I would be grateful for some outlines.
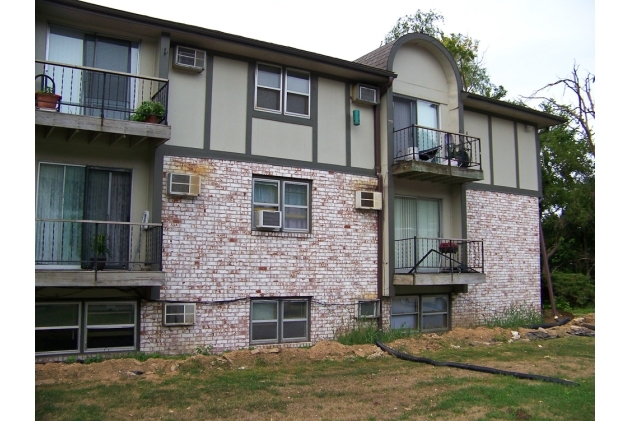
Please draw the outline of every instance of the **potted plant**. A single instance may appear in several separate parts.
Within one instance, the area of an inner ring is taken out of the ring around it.
[[[450,254],[455,253],[458,251],[458,244],[453,242],[444,242],[439,244],[439,252],[446,254]]]
[[[110,257],[110,252],[107,243],[107,234],[95,234],[92,239],[90,246],[93,253],[93,258],[96,257],[97,270],[103,270],[105,266],[106,259],[106,255]]]
[[[157,124],[162,117],[166,114],[165,106],[159,102],[149,101],[143,101],[131,117],[132,121],[144,122]]]
[[[42,88],[42,90],[36,92],[35,95],[37,107],[41,109],[57,109],[57,105],[62,96],[55,94],[53,87],[46,86]]]

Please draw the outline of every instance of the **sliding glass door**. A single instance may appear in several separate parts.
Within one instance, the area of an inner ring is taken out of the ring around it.
[[[128,225],[112,224],[103,224],[87,223],[52,221],[56,220],[73,221],[82,220],[130,222],[131,200],[131,172],[127,170],[45,163],[41,163],[39,167],[36,218],[44,220],[36,222],[36,265],[44,265],[48,268],[73,268],[86,267],[93,258],[91,246],[96,234],[104,234],[107,241],[108,254],[106,267],[115,268],[128,268],[130,231]]]
[[[409,197],[395,196],[394,209],[395,243],[395,260],[397,268],[403,268],[408,270],[415,266],[435,245],[433,241],[427,241],[427,239],[441,238],[440,201],[433,199],[424,199]],[[418,267],[416,271],[437,271],[439,254],[430,253]],[[414,244],[414,237],[418,238]]]
[[[129,76],[102,73],[98,71],[82,70],[52,65],[46,65],[46,73],[54,79],[57,93],[62,95],[62,101],[67,105],[62,105],[61,112],[94,116],[100,116],[102,107],[104,110],[104,117],[114,119],[129,119],[130,110],[134,110],[132,81]],[[138,43],[84,32],[79,30],[51,24],[49,35],[48,50],[48,61],[124,73],[137,74],[138,58]]]

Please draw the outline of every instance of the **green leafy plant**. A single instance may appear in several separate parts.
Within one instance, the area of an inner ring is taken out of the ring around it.
[[[149,117],[153,115],[158,117],[162,117],[166,114],[166,110],[163,104],[159,102],[149,101],[143,101],[131,117],[131,120],[135,121],[142,122],[146,121]]]
[[[41,90],[36,92],[38,94],[55,94],[53,87],[47,86]]]
[[[95,234],[92,239],[90,246],[91,246],[91,250],[95,253],[97,257],[101,257],[110,256],[110,252],[107,243],[107,234]]]
[[[212,355],[212,345],[207,345],[205,346],[201,345],[203,346],[198,346],[196,349],[196,354],[208,356]]]

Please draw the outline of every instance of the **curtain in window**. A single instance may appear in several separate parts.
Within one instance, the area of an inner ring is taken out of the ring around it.
[[[410,268],[414,266],[414,247],[413,238],[416,233],[416,198],[395,197],[394,210],[395,260],[395,267],[400,268]]]
[[[255,181],[254,186],[253,197],[253,201],[255,205],[264,205],[262,206],[255,206],[255,210],[264,209],[268,209],[273,208],[274,210],[278,210],[278,205],[279,201],[278,194],[278,184],[274,182]]]
[[[430,239],[440,238],[440,202],[436,200],[430,200],[402,197],[395,197],[394,215],[395,241],[395,263],[397,268],[411,268],[433,248],[437,246],[435,241]],[[439,255],[431,252],[418,267],[436,268],[440,266]],[[417,236],[416,255],[414,253],[414,244],[412,239]]]
[[[74,220],[81,219],[83,215],[85,168],[77,166],[68,166],[52,164],[40,164],[39,173],[36,218],[41,219],[59,219]],[[36,228],[36,264],[78,265],[80,260],[82,228],[79,223],[38,221]]]
[[[308,230],[308,185],[285,183],[284,188],[284,210],[285,214],[284,216],[285,222],[284,227],[288,229],[295,229]]]
[[[48,60],[54,62],[62,63],[79,66],[83,65],[83,44],[84,33],[80,31],[63,27],[51,26],[50,30],[48,52]],[[79,105],[81,102],[81,89],[82,71],[77,69],[71,69],[58,66],[47,65],[45,73],[53,78],[57,94],[62,95],[62,101],[66,103],[71,103]],[[61,105],[60,112],[72,114],[80,114],[80,107],[76,106]]]
[[[86,186],[86,200],[84,214],[84,218],[88,220],[107,221],[118,221],[129,222],[131,207],[131,173],[127,171],[120,171],[103,169],[89,168]],[[127,268],[129,256],[130,229],[128,225],[108,224],[100,224],[97,229],[96,224],[88,224],[84,229],[83,243],[84,247],[83,261],[91,261],[94,257],[91,245],[97,233],[106,235],[106,243],[109,250],[106,266],[108,268]]]
[[[416,105],[417,107],[417,123],[418,125],[434,129],[438,129],[438,109],[436,104],[418,100]],[[439,146],[438,133],[432,130],[422,129],[419,128],[418,137],[418,142],[419,152],[430,150]]]

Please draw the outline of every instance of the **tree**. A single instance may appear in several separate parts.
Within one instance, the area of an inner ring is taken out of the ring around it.
[[[483,65],[483,56],[479,52],[479,41],[461,33],[446,35],[436,24],[444,22],[444,17],[437,11],[430,9],[429,13],[417,10],[415,14],[409,15],[398,19],[395,25],[384,38],[382,45],[393,41],[408,33],[418,32],[429,35],[439,40],[452,55],[460,71],[463,89],[468,92],[474,93],[496,99],[502,99],[507,93],[503,86],[497,86],[491,83],[487,70]]]
[[[584,78],[579,77],[578,67],[575,63],[570,77],[560,79],[541,88],[525,99],[542,100],[540,107],[544,111],[565,117],[568,123],[540,131],[541,161],[543,196],[540,206],[543,230],[546,245],[545,256],[549,259],[555,294],[562,296],[575,306],[593,301],[595,276],[595,134],[594,130],[595,110],[591,88],[596,79],[589,71]],[[570,90],[575,103],[568,105],[554,98],[539,95],[556,86],[562,86],[565,91]]]
[[[580,131],[580,136],[587,144],[591,155],[595,157],[595,145],[593,127],[593,121],[595,118],[595,102],[591,93],[592,84],[595,83],[595,76],[589,72],[583,77],[579,77],[579,66],[575,63],[572,70],[571,76],[567,78],[562,78],[539,89],[525,99],[542,100],[550,109],[569,118],[571,126]],[[538,94],[560,85],[563,89],[563,95],[568,90],[570,90],[576,102],[572,105],[563,104],[558,102],[555,98],[541,96]]]

